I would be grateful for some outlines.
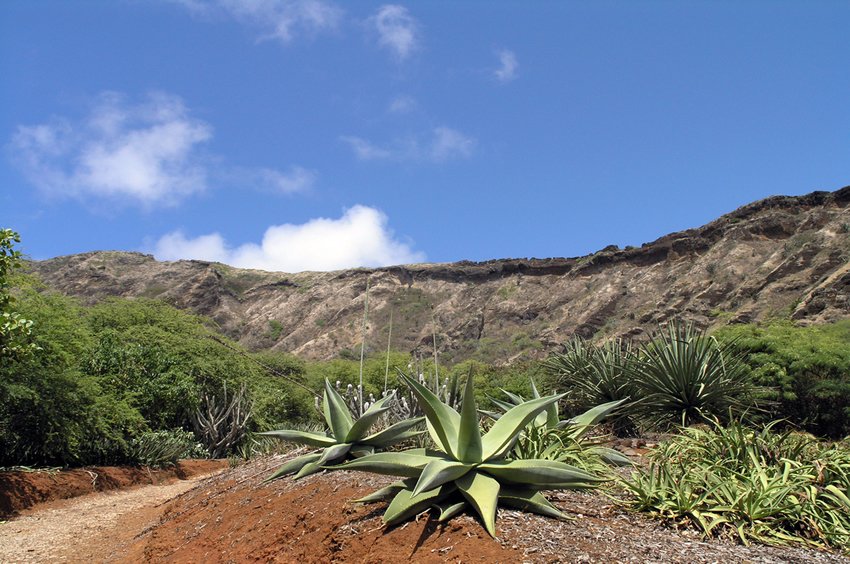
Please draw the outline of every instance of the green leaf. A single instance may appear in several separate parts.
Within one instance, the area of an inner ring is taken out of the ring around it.
[[[568,518],[547,500],[540,492],[533,490],[502,488],[499,494],[499,500],[502,504],[522,510],[537,513],[546,516],[562,519]]]
[[[457,489],[453,484],[447,484],[425,492],[418,495],[414,496],[410,490],[404,489],[398,492],[389,505],[383,516],[384,523],[389,526],[399,523],[416,514],[441,501]]]
[[[460,462],[449,460],[441,460],[437,459],[430,462],[425,466],[413,490],[415,496],[423,491],[432,489],[446,483],[454,480],[462,476],[472,469],[471,465]]]
[[[443,522],[450,519],[464,510],[468,503],[461,501],[457,502],[453,501],[444,501],[433,505],[439,511],[438,522]]]
[[[406,488],[409,489],[415,485],[415,479],[408,479],[394,482],[391,484],[361,498],[352,501],[352,503],[371,503],[385,500],[393,497],[401,490]]]
[[[401,421],[391,426],[360,441],[361,444],[365,444],[379,448],[383,448],[419,434],[420,432],[410,433],[409,430],[423,422],[425,418],[423,417]]]
[[[500,485],[498,481],[480,472],[474,471],[466,474],[454,482],[463,495],[481,517],[486,529],[490,535],[495,537],[495,521]]]
[[[614,401],[598,405],[577,416],[570,421],[571,427],[570,426],[569,436],[576,440],[583,436],[591,426],[598,423],[627,400],[623,399],[622,400]]]
[[[320,466],[326,466],[330,462],[344,457],[350,450],[352,445],[347,443],[344,443],[328,447],[324,450],[320,459],[315,463]]]
[[[385,405],[393,398],[393,394],[390,394],[372,404],[361,417],[355,421],[345,438],[345,442],[357,442],[364,438],[370,428],[384,413],[390,409],[389,405]]]
[[[429,390],[414,379],[402,374],[401,377],[417,397],[426,417],[429,431],[436,444],[451,456],[457,457],[457,442],[461,416],[452,408],[444,403]]]
[[[373,472],[378,474],[418,478],[427,464],[439,458],[431,455],[419,454],[412,454],[405,452],[380,452],[352,460],[336,467],[338,469],[353,470]]]
[[[273,431],[258,433],[261,435],[270,436],[294,443],[318,447],[326,447],[338,444],[339,441],[331,437],[302,431],[290,430],[277,430]]]
[[[524,460],[496,461],[479,465],[478,470],[486,473],[501,481],[524,485],[537,489],[558,488],[589,487],[593,484],[604,481],[580,469],[562,462],[551,460],[530,459]]]
[[[567,394],[558,394],[526,402],[514,407],[497,420],[488,432],[482,439],[482,459],[487,460],[503,456],[515,440],[521,430],[543,410],[549,405],[558,401]]]
[[[312,453],[293,458],[282,465],[271,475],[264,481],[270,481],[292,473],[300,471],[306,464],[317,461],[321,457],[321,453]]]
[[[352,416],[344,400],[339,394],[331,385],[329,381],[325,378],[325,391],[323,401],[323,409],[325,418],[337,442],[344,442],[353,424]]]
[[[462,404],[457,447],[457,458],[463,462],[481,462],[482,451],[481,438],[477,407],[474,395],[473,379],[471,374],[468,376]]]
[[[323,469],[318,463],[312,462],[314,463],[309,463],[302,467],[302,468],[294,477],[295,480],[297,480],[315,473],[319,472]]]

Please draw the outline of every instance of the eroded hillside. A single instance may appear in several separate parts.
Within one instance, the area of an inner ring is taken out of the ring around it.
[[[367,279],[369,284],[368,348],[376,350],[386,349],[391,316],[393,349],[431,351],[434,330],[442,359],[448,361],[474,357],[502,363],[520,354],[549,350],[575,334],[594,339],[620,335],[640,337],[667,319],[681,315],[705,325],[791,317],[801,323],[815,323],[850,316],[850,186],[834,192],[818,192],[798,197],[774,197],[749,204],[702,227],[668,235],[638,248],[622,250],[612,247],[581,258],[514,259],[444,264],[424,264],[320,273],[279,273],[237,269],[222,264],[197,261],[159,262],[149,255],[121,252],[94,252],[34,262],[31,267],[50,287],[92,302],[107,296],[140,296],[163,299],[214,319],[226,333],[250,347],[290,351],[308,358],[330,358],[359,345]]]

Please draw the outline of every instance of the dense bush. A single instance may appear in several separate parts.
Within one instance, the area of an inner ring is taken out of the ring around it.
[[[734,341],[735,348],[740,351],[754,381],[775,390],[772,397],[777,402],[773,409],[773,416],[786,419],[817,435],[837,438],[850,435],[850,319],[834,323],[805,327],[799,327],[787,322],[769,324],[764,326],[740,325],[723,328],[716,333],[717,338],[726,342]]]
[[[207,452],[203,445],[199,443],[193,433],[180,429],[145,432],[132,440],[131,449],[133,460],[141,464],[153,467],[161,467],[173,465],[181,459],[196,458],[206,458]]]
[[[34,354],[4,362],[0,370],[0,466],[23,465],[54,465],[125,462],[130,458],[129,440],[146,426],[143,417],[125,398],[112,394],[101,386],[99,379],[81,370],[80,360],[92,346],[93,338],[88,328],[80,322],[81,310],[73,300],[53,294],[39,292],[33,281],[22,278],[17,281],[17,308],[33,321],[32,342],[39,348]]]

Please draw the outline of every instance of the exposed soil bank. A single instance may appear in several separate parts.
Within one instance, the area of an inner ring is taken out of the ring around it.
[[[0,472],[0,519],[4,519],[39,503],[75,497],[91,493],[120,489],[141,485],[158,485],[177,480],[182,480],[226,468],[228,464],[226,460],[184,460],[173,467],[162,469],[152,469],[144,467],[88,467],[79,469],[55,471],[30,471]]]
[[[755,545],[747,547],[725,539],[704,540],[696,531],[671,529],[648,517],[627,513],[605,496],[590,492],[550,492],[547,497],[571,518],[567,522],[500,508],[497,519],[498,539],[491,538],[476,519],[465,514],[441,525],[426,513],[401,526],[386,529],[380,519],[386,504],[356,505],[349,502],[393,481],[388,477],[341,471],[311,476],[296,482],[286,478],[268,483],[263,481],[281,462],[281,458],[259,460],[215,476],[163,506],[159,524],[150,528],[123,554],[127,561],[183,563],[267,562],[298,563],[359,562],[367,563],[428,562],[665,562],[752,562],[767,563],[850,562],[839,554],[799,548],[784,548]]]

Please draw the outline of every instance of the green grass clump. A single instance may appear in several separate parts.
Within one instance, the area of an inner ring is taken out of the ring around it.
[[[748,545],[751,541],[776,545],[803,545],[821,548],[829,546],[847,551],[850,544],[850,499],[846,496],[850,485],[850,449],[847,442],[831,444],[820,442],[810,435],[789,431],[777,433],[771,424],[757,430],[733,421],[726,428],[715,422],[709,426],[683,429],[682,434],[659,446],[651,455],[649,465],[622,482],[629,495],[625,503],[634,510],[646,512],[675,523],[695,526],[707,536],[733,536]]]
[[[143,465],[154,467],[162,467],[174,465],[181,459],[198,458],[207,458],[207,451],[197,439],[192,432],[180,429],[145,432],[131,441],[131,447],[132,455],[136,462]]]

